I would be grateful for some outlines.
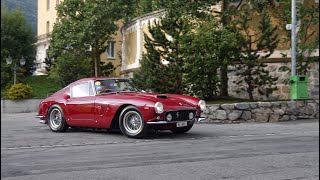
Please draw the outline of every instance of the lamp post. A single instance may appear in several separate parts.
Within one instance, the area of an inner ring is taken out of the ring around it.
[[[296,74],[296,36],[297,32],[296,19],[296,0],[291,0],[291,24],[287,24],[286,27],[287,30],[291,30],[291,75],[290,79],[291,79],[295,78]],[[294,101],[294,99],[292,94],[296,94],[297,90],[293,83],[295,83],[292,79],[290,82],[290,95],[291,101]]]
[[[17,63],[14,59],[14,65],[13,69],[14,77],[14,85],[16,85],[16,75],[17,67]],[[6,58],[6,62],[8,65],[12,64],[12,60],[13,61],[10,55]],[[20,59],[20,65],[23,66],[25,65],[26,61],[23,55]]]
[[[291,13],[291,20],[292,18],[291,27],[291,62],[292,60],[291,74],[292,76],[296,75],[296,0],[292,0]]]

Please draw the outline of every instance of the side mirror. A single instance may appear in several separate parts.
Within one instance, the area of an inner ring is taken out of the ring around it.
[[[67,100],[68,98],[69,100],[70,96],[71,95],[67,94],[66,95],[65,94],[63,98]]]

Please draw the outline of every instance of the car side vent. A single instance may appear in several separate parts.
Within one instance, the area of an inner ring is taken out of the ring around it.
[[[167,96],[163,95],[157,95],[157,98],[160,98],[167,99]]]

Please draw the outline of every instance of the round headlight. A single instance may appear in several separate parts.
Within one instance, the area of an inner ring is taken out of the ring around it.
[[[194,118],[194,114],[192,113],[193,112],[189,113],[189,119],[193,119]]]
[[[157,102],[155,105],[155,112],[159,114],[160,114],[164,112],[164,107],[162,103],[161,102]]]
[[[204,100],[200,100],[198,104],[201,110],[204,111],[206,108],[206,102]]]
[[[172,119],[172,115],[170,114],[169,113],[166,117],[167,122],[168,121],[171,121]]]

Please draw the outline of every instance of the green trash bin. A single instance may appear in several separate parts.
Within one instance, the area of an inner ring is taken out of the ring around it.
[[[307,76],[297,75],[293,76],[290,76],[290,95],[291,99],[295,100],[302,99],[308,99],[308,80]]]

